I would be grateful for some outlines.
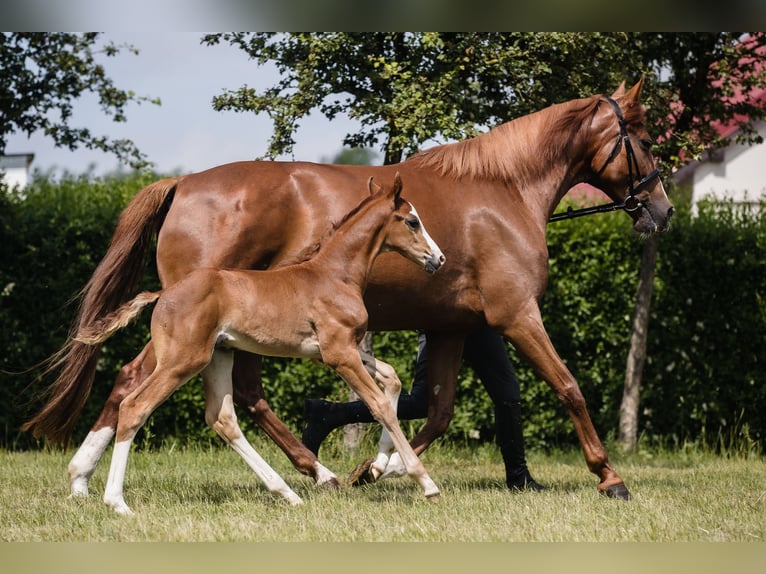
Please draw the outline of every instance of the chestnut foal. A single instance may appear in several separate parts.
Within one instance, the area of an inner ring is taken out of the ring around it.
[[[302,500],[257,453],[239,429],[233,403],[232,374],[234,348],[269,356],[313,358],[331,367],[355,390],[389,434],[381,442],[382,451],[389,439],[403,460],[409,474],[419,483],[428,499],[438,500],[439,491],[399,427],[395,411],[398,389],[381,391],[365,368],[357,346],[366,331],[368,317],[363,298],[370,270],[380,251],[396,251],[433,274],[446,259],[425,230],[413,206],[400,197],[402,182],[397,172],[393,187],[379,189],[369,178],[370,195],[351,211],[308,260],[275,270],[261,271],[199,269],[161,292],[144,292],[77,335],[76,340],[89,345],[99,344],[138,315],[143,307],[156,302],[151,321],[151,335],[158,363],[151,375],[120,404],[115,444],[104,497],[105,503],[121,514],[132,514],[122,495],[129,450],[136,432],[163,401],[199,372],[205,385],[206,422],[245,460],[271,492],[279,494],[293,504],[302,504]],[[387,459],[381,453],[376,471],[383,472]],[[378,363],[378,369],[385,372],[386,365]]]

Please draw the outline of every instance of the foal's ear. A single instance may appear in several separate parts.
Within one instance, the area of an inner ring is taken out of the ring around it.
[[[611,98],[616,98],[621,97],[625,95],[625,82],[623,81],[618,87],[612,95]]]
[[[403,185],[401,177],[399,172],[397,171],[394,178],[394,183],[393,194],[395,199],[398,199],[401,193]]]
[[[373,176],[370,176],[368,180],[368,187],[370,194],[371,196],[382,188],[376,184],[373,180]]]

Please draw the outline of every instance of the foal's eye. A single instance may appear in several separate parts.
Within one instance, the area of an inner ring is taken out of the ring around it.
[[[413,231],[417,231],[420,227],[420,222],[418,218],[414,217],[410,217],[405,220],[405,225],[406,223],[407,227]]]

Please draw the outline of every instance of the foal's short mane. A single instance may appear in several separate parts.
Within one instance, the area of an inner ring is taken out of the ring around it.
[[[327,240],[331,236],[347,221],[357,213],[373,199],[372,194],[360,202],[356,207],[351,210],[340,220],[332,223],[332,225],[314,244],[307,247],[295,255],[279,263],[276,267],[283,267],[289,265],[301,263],[307,261],[316,255]]]
[[[443,175],[455,178],[487,179],[521,183],[531,180],[550,168],[551,162],[560,156],[561,152],[575,141],[581,141],[578,136],[588,129],[602,96],[597,95],[591,97],[554,105],[540,111],[504,123],[479,136],[459,142],[441,145],[419,153],[410,159],[425,167],[433,169]]]

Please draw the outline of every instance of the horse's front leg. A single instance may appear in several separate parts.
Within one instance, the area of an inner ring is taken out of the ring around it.
[[[119,407],[123,399],[135,389],[149,376],[154,369],[156,363],[153,348],[150,341],[134,360],[122,367],[116,379],[112,390],[99,416],[81,445],[68,464],[68,472],[70,483],[71,497],[87,496],[89,481],[97,466],[104,452],[110,443],[116,431]]]
[[[270,408],[265,398],[260,375],[262,356],[236,351],[232,374],[235,403],[251,415],[257,423],[287,456],[296,469],[303,474],[313,478],[317,486],[327,486],[339,489],[340,484],[335,474],[320,463],[315,455],[299,441]]]
[[[545,380],[567,410],[574,424],[583,452],[589,470],[598,476],[600,480],[598,490],[607,496],[626,500],[630,500],[630,494],[622,479],[611,466],[606,451],[597,434],[589,415],[584,398],[578,384],[557,353],[543,325],[539,307],[536,301],[531,301],[522,307],[505,329],[505,334],[520,353],[525,357],[537,374]]]

